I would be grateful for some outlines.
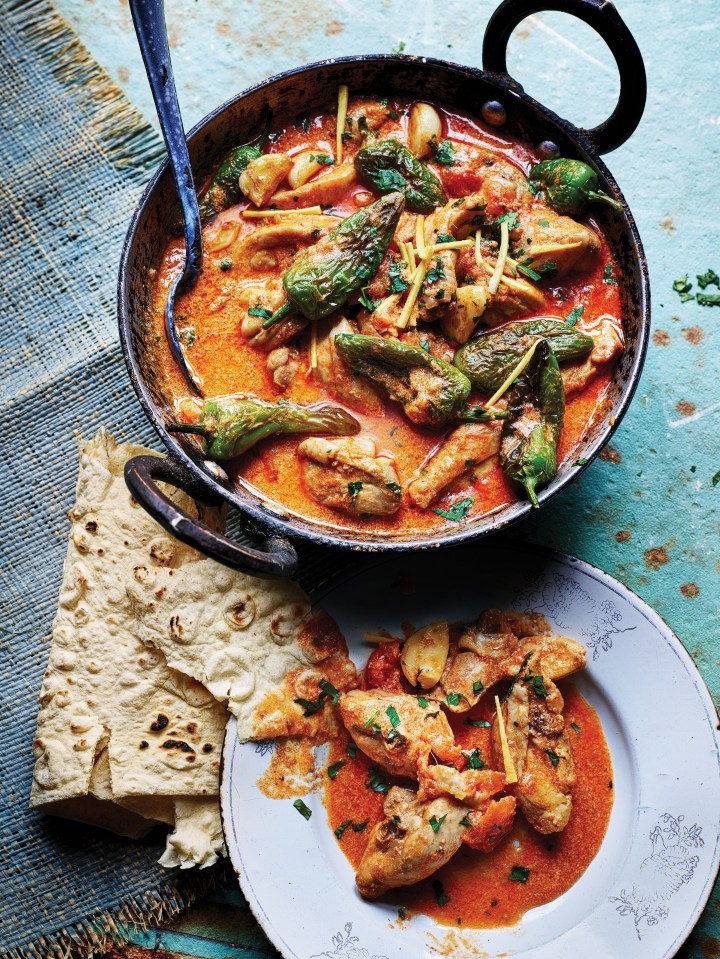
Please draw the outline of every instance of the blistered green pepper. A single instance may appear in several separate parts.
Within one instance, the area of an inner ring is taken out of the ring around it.
[[[365,184],[381,193],[387,193],[400,190],[404,193],[407,209],[413,213],[430,214],[438,207],[447,203],[447,197],[440,182],[430,169],[422,163],[400,143],[392,138],[369,144],[358,151],[354,159],[354,164],[359,177]]]
[[[485,393],[493,393],[498,389],[536,340],[541,337],[548,341],[558,362],[583,359],[592,349],[594,344],[593,338],[560,321],[548,318],[542,318],[525,322],[516,322],[482,335],[466,344],[456,354],[454,363],[478,390]]]
[[[237,147],[226,156],[209,185],[199,205],[200,217],[203,222],[215,214],[220,212],[239,202],[243,197],[238,180],[240,175],[247,167],[251,161],[263,155],[263,149],[268,137],[271,115],[268,110],[262,135],[252,144]]]
[[[382,386],[392,399],[400,403],[409,419],[417,425],[438,428],[457,418],[464,408],[471,389],[470,381],[453,366],[420,348],[407,345],[394,339],[356,334],[341,334],[334,337],[338,354],[355,372]]]
[[[348,217],[314,245],[298,256],[283,277],[283,285],[288,302],[262,325],[267,329],[290,312],[297,311],[311,321],[321,319],[343,306],[349,297],[372,279],[390,245],[404,207],[403,193],[396,192],[383,197]]]
[[[342,408],[323,404],[307,407],[285,403],[272,404],[256,399],[230,395],[211,399],[205,403],[198,422],[191,424],[172,424],[167,427],[170,432],[198,434],[204,438],[204,454],[211,459],[221,461],[238,456],[260,441],[274,435],[307,434],[346,436],[359,433],[360,423]]]
[[[624,211],[622,205],[600,189],[597,175],[589,165],[581,161],[564,158],[559,158],[552,160],[547,160],[533,166],[530,171],[529,180],[545,189],[547,200],[551,207],[560,214],[574,216],[583,214],[589,202],[604,202],[620,213]]]
[[[533,506],[538,507],[537,489],[546,484],[555,476],[557,465],[557,447],[564,419],[564,387],[556,357],[547,340],[540,340],[527,368],[508,393],[508,405],[512,418],[503,425],[500,455],[501,466],[508,478],[524,487]]]

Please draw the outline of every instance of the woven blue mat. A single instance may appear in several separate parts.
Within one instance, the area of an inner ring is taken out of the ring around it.
[[[0,629],[0,851],[0,956],[30,957],[85,955],[119,925],[130,928],[171,916],[217,879],[217,870],[191,875],[162,870],[156,863],[164,844],[160,831],[142,843],[117,839],[100,831],[49,818],[28,809],[33,762],[32,750],[37,706],[68,533],[65,514],[73,501],[77,470],[77,432],[90,437],[102,422],[119,437],[152,443],[152,433],[131,390],[118,345],[114,304],[117,266],[125,227],[146,179],[163,154],[162,142],[90,57],[46,1],[4,2],[0,14],[0,236],[2,244],[0,386],[2,454],[0,469],[0,554],[2,558]]]

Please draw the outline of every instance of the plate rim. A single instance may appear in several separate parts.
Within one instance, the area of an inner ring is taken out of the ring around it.
[[[523,552],[523,559],[529,554],[583,571],[629,601],[664,638],[683,664],[703,705],[713,733],[716,760],[720,769],[720,717],[702,673],[682,641],[654,608],[633,590],[599,567],[569,553],[539,544],[514,541],[499,543],[477,541],[452,548],[453,553],[502,550]],[[231,851],[233,847],[228,841],[229,828],[226,824],[225,795],[230,796],[230,782],[228,772],[233,751],[242,746],[236,735],[237,720],[231,715],[227,724],[223,740],[219,778],[219,802],[220,816],[227,857],[250,911],[269,940],[284,959],[296,959],[296,954],[284,951],[289,947],[256,902],[252,888]],[[720,822],[715,831],[715,843],[712,860],[705,884],[683,928],[659,959],[672,959],[688,939],[707,906],[720,870]],[[313,609],[332,592],[352,580],[389,563],[398,563],[409,557],[393,553],[375,557],[358,568],[346,568],[322,583],[317,590],[308,591]]]

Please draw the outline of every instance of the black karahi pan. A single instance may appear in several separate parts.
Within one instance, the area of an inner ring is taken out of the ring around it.
[[[417,97],[481,118],[504,134],[514,135],[534,145],[553,143],[562,155],[588,162],[598,174],[602,189],[621,202],[625,214],[601,213],[604,230],[620,266],[619,284],[624,306],[626,348],[614,371],[605,413],[592,424],[583,444],[581,460],[561,464],[555,478],[539,495],[541,507],[578,476],[608,442],[630,403],[643,366],[650,325],[650,295],[646,260],[635,222],[614,178],[600,158],[626,141],[639,124],[647,97],[644,64],[635,41],[610,0],[505,0],[489,21],[483,43],[483,71],[427,57],[372,55],[335,59],[296,68],[269,79],[223,104],[201,121],[187,137],[195,181],[202,181],[215,170],[226,153],[258,128],[269,107],[276,116],[292,116],[320,110],[336,99],[338,86],[345,83],[356,93]],[[178,217],[178,196],[167,160],[150,182],[133,217],[124,246],[118,284],[118,311],[122,348],[133,386],[147,415],[169,452],[165,458],[138,456],[126,464],[126,481],[135,498],[161,525],[178,538],[231,567],[265,576],[293,574],[298,560],[292,539],[361,550],[413,550],[444,546],[485,536],[528,515],[532,506],[520,500],[458,528],[425,535],[348,532],[281,510],[250,488],[232,482],[217,464],[204,460],[198,446],[167,431],[166,424],[174,419],[170,398],[164,394],[153,344],[145,334],[152,301],[155,274]],[[543,10],[563,11],[584,20],[603,37],[615,57],[620,75],[619,102],[609,119],[591,130],[579,129],[530,97],[506,72],[506,46],[513,29],[528,15]],[[182,512],[158,487],[156,481],[167,481],[206,503],[227,501],[243,513],[250,536],[261,544],[252,546],[230,540]]]

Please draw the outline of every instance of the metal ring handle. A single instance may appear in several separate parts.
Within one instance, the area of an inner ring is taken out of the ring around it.
[[[603,154],[616,149],[630,137],[637,127],[643,114],[647,95],[647,82],[643,58],[635,40],[611,0],[504,0],[491,17],[485,32],[483,44],[483,68],[488,71],[507,74],[507,45],[511,35],[520,22],[532,14],[548,10],[563,12],[581,19],[594,29],[607,44],[616,61],[620,77],[620,93],[617,105],[609,118],[595,128],[580,131],[592,140],[598,153]]]
[[[181,541],[223,564],[245,573],[266,577],[289,577],[296,571],[298,559],[295,549],[287,539],[273,534],[267,536],[267,552],[234,542],[189,515],[160,490],[154,481],[158,479],[169,483],[208,505],[218,505],[221,501],[207,490],[186,467],[167,458],[142,455],[132,458],[126,463],[124,473],[126,483],[133,496],[148,513],[169,533]]]

